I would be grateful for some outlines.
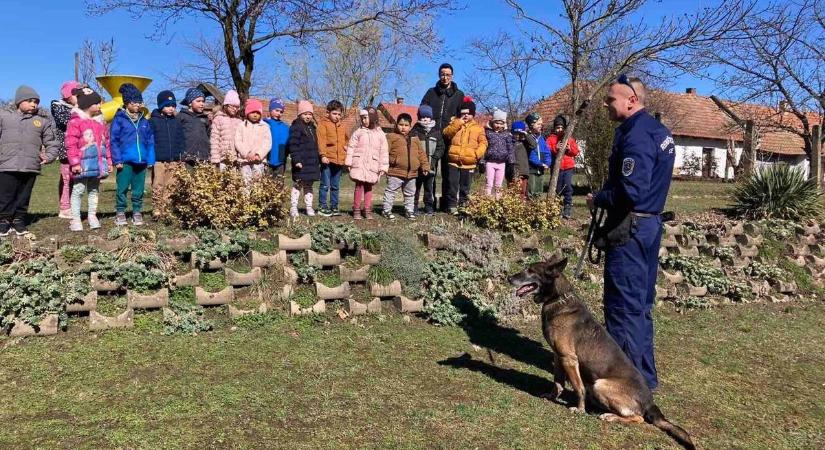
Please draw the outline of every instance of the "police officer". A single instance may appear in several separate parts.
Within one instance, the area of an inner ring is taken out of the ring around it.
[[[601,191],[587,197],[588,206],[602,208],[607,212],[606,233],[604,308],[605,323],[607,330],[644,377],[650,389],[655,389],[658,383],[654,357],[652,312],[658,268],[658,254],[662,231],[661,214],[664,208],[670,185],[675,155],[675,146],[669,130],[649,114],[644,108],[645,88],[640,80],[622,75],[610,86],[604,102],[611,120],[622,123],[615,130],[612,153],[609,158],[608,178]]]

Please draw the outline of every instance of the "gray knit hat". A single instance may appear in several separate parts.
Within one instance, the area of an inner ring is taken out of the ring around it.
[[[15,105],[18,105],[22,102],[31,99],[35,99],[40,100],[40,96],[34,89],[26,85],[22,85],[17,88],[15,95]]]
[[[507,113],[497,108],[496,108],[493,113],[493,121],[502,121],[506,122],[507,118]]]

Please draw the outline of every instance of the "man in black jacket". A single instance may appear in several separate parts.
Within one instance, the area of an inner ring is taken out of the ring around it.
[[[436,124],[436,128],[441,131],[448,126],[453,118],[459,116],[458,112],[463,101],[464,94],[453,80],[454,71],[452,66],[448,63],[443,63],[439,68],[439,80],[436,85],[428,90],[422,99],[421,104],[431,106],[433,113],[433,118]],[[440,207],[442,211],[446,210],[446,205],[444,201],[449,190],[447,175],[447,158],[442,158],[442,201]],[[445,148],[449,148],[449,143],[447,139],[444,140]]]
[[[205,93],[196,88],[190,88],[186,93],[185,97],[181,103],[184,107],[180,109],[179,116],[185,138],[185,148],[180,158],[186,162],[188,167],[193,167],[196,163],[201,162],[209,161],[210,155],[210,125],[208,116],[204,112]]]

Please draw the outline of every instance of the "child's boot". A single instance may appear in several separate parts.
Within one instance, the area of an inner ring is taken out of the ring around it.
[[[355,209],[353,212],[353,219],[356,220],[361,220],[362,218],[361,210],[359,209]]]
[[[79,232],[83,231],[83,227],[82,222],[79,218],[73,218],[70,222],[70,231],[75,232]],[[90,224],[90,229],[91,227],[91,222]]]
[[[140,226],[144,225],[144,223],[141,212],[133,212],[133,224],[136,226]]]
[[[304,194],[304,201],[306,208],[306,212],[307,216],[315,216],[315,211],[313,208],[313,201],[314,197],[312,192],[308,192]]]
[[[117,212],[116,214],[115,221],[115,225],[118,226],[126,226],[128,223],[125,213],[126,212]]]
[[[88,216],[88,220],[89,228],[92,230],[101,228],[101,225],[99,220],[95,213],[90,212]]]
[[[290,208],[290,217],[298,217],[299,213],[298,212],[298,204],[300,196],[300,191],[293,187],[290,194],[291,207]]]

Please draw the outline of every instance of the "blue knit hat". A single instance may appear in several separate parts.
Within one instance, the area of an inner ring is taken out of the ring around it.
[[[159,93],[157,97],[157,101],[158,109],[162,109],[168,106],[176,106],[176,99],[173,92],[168,90],[164,90]]]
[[[428,105],[423,104],[419,106],[417,116],[418,116],[418,120],[420,120],[424,118],[428,118],[432,119],[433,117],[433,112],[432,108]]]
[[[521,121],[514,121],[511,127],[512,132],[526,132],[527,128],[527,126],[525,122]]]
[[[279,98],[274,98],[270,100],[269,107],[269,111],[276,110],[274,109],[279,109],[284,112],[285,108],[283,101]]]
[[[136,103],[143,103],[143,98],[141,93],[135,85],[130,83],[125,83],[119,87],[119,93],[121,93],[123,100],[123,104]]]
[[[188,89],[185,94],[185,96],[181,104],[185,106],[189,106],[192,101],[200,97],[205,97],[205,94],[199,89],[194,87]]]
[[[531,112],[525,117],[525,121],[528,126],[533,124],[540,120],[541,118],[540,114],[536,112]]]

